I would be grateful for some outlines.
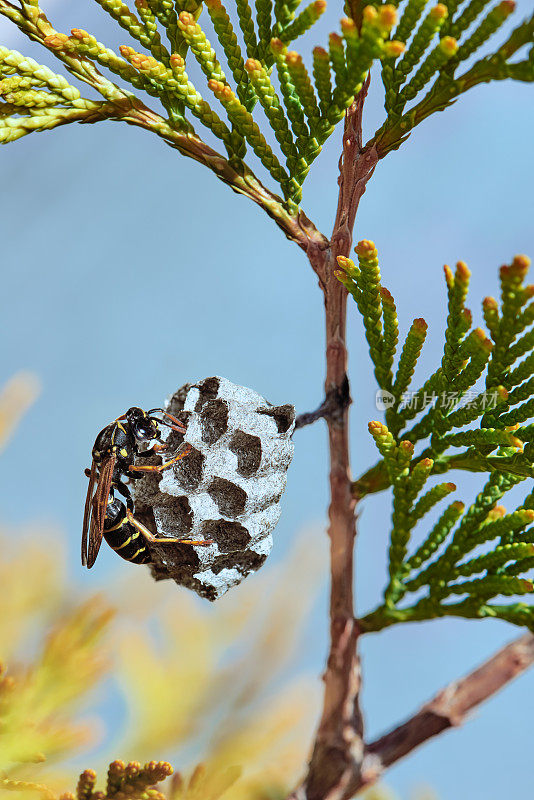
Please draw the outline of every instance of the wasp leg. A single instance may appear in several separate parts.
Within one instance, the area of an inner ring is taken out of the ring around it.
[[[164,442],[159,442],[161,443],[154,444],[146,453],[147,455],[151,453],[159,452],[164,450],[167,448],[167,444]]]
[[[153,445],[148,449],[139,452],[138,455],[141,457],[148,457],[155,454],[165,450],[168,446],[166,442],[159,442],[159,441]]]
[[[213,544],[213,540],[195,540],[179,538],[163,537],[157,537],[147,528],[133,516],[132,512],[128,508],[127,513],[128,522],[137,530],[149,541],[155,543],[176,543],[189,544],[199,546],[204,546]]]
[[[140,471],[149,473],[152,472],[159,472],[163,471],[171,466],[178,461],[187,456],[191,451],[190,447],[185,451],[166,462],[165,462],[160,465],[135,465],[130,467],[128,471]]]

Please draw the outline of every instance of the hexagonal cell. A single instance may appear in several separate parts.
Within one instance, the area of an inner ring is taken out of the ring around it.
[[[230,517],[240,516],[244,511],[247,499],[247,494],[243,489],[230,481],[222,478],[216,477],[211,482],[207,490],[211,497],[217,505],[221,514]]]
[[[197,489],[203,478],[203,474],[205,457],[201,451],[191,446],[190,452],[173,466],[173,471],[176,479],[184,491],[188,492]]]
[[[237,555],[234,554],[222,555],[216,558],[212,565],[212,571],[217,575],[224,569],[236,569],[243,574],[247,574],[260,568],[266,560],[267,555],[257,553],[251,550],[247,550]]]
[[[261,463],[262,449],[260,437],[256,436],[237,430],[232,436],[229,445],[229,449],[236,454],[238,462],[237,471],[242,477],[249,478],[257,472]]]
[[[195,406],[195,411],[198,412],[202,411],[203,407],[207,402],[216,398],[218,394],[220,383],[220,379],[216,377],[208,378],[196,384],[196,387],[199,391],[199,397]]]
[[[258,413],[273,417],[276,423],[279,433],[286,433],[294,423],[295,419],[295,410],[293,406],[288,404],[280,406],[271,406],[259,409],[258,408]]]
[[[209,445],[214,444],[228,429],[228,416],[229,414],[228,405],[224,400],[218,399],[210,399],[205,402],[200,413],[200,422],[202,433],[202,441]]]
[[[166,405],[167,405],[167,409],[171,414],[176,415],[183,410],[187,396],[192,385],[188,383],[178,389],[172,396]]]
[[[220,552],[224,553],[241,550],[246,547],[252,538],[248,530],[240,523],[222,519],[205,521],[202,526],[202,538],[211,540],[217,544]]]
[[[172,504],[174,529],[168,531],[174,536],[182,536],[187,537],[192,529],[193,525],[193,512],[188,498],[184,495],[179,497],[174,498]]]

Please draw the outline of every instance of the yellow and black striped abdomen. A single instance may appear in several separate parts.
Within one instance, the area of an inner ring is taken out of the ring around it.
[[[115,507],[113,510],[120,506],[118,515],[107,513],[104,525],[103,536],[110,547],[119,555],[126,560],[138,564],[144,564],[150,562],[150,553],[146,545],[143,537],[136,528],[131,525],[127,519],[125,505],[116,500],[109,504]],[[111,510],[108,505],[108,512]]]

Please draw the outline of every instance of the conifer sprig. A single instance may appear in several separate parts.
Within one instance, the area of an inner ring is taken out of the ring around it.
[[[229,164],[236,170],[233,184],[240,184],[247,141],[284,194],[285,210],[295,215],[302,193],[302,184],[319,150],[354,99],[375,59],[391,58],[391,42],[386,40],[397,18],[394,6],[366,7],[360,33],[350,19],[342,22],[342,36],[334,32],[330,38],[330,54],[320,46],[315,50],[313,76],[308,72],[301,54],[285,48],[313,26],[325,10],[326,0],[317,0],[302,8],[295,2],[256,0],[253,10],[247,0],[236,0],[240,31],[238,35],[221,0],[208,0],[207,7],[218,41],[213,46],[199,21],[201,6],[196,0],[178,4],[171,0],[135,0],[134,11],[120,0],[96,0],[115,22],[134,39],[134,46],[122,43],[117,53],[80,28],[73,29],[70,36],[52,28],[37,2],[22,3],[20,10],[6,0],[0,0],[0,12],[60,59],[75,76],[97,88],[107,102],[97,104],[77,98],[74,107],[53,92],[45,92],[24,70],[16,75],[17,66],[5,66],[0,78],[18,78],[20,82],[2,83],[2,103],[0,107],[1,140],[9,141],[29,133],[76,120],[93,122],[103,118],[123,119],[158,133],[183,152],[205,162],[227,181],[228,169],[210,153],[199,159],[199,148],[209,150],[194,132],[191,115],[225,144]],[[190,54],[195,58],[229,119],[230,127],[221,120],[215,108],[189,79],[185,61]],[[269,120],[276,146],[262,132],[254,113],[258,98]],[[135,91],[145,92],[161,101],[167,118],[147,108]],[[104,77],[98,70],[103,67],[129,86],[125,91]],[[285,164],[276,156],[276,147],[281,149]],[[265,193],[261,190],[257,201],[264,205]],[[222,65],[221,55],[229,67],[228,75]],[[27,61],[18,53],[19,62],[25,67]],[[241,48],[239,36],[243,37],[245,52]],[[269,213],[273,212],[273,201],[269,200]],[[6,51],[5,58],[12,59],[11,51]],[[194,134],[198,141],[185,138]]]
[[[473,0],[458,13],[459,3],[450,0],[432,5],[429,0],[408,0],[398,19],[397,2],[363,6],[357,21],[347,17],[329,37],[328,47],[314,47],[311,72],[302,54],[286,48],[316,24],[326,8],[326,0],[316,0],[303,6],[295,0],[235,0],[239,29],[235,29],[221,0],[207,0],[207,8],[218,42],[210,43],[199,18],[202,5],[198,0],[135,0],[131,8],[121,0],[95,0],[134,42],[120,45],[120,55],[88,33],[75,27],[70,36],[55,29],[36,0],[19,4],[0,0],[0,12],[32,39],[44,45],[77,78],[97,89],[105,100],[99,104],[77,97],[75,105],[40,84],[24,69],[31,60],[7,50],[2,60],[17,58],[24,68],[6,64],[0,74],[0,141],[8,142],[35,131],[43,131],[72,121],[94,122],[106,119],[122,120],[156,133],[175,148],[211,168],[222,179],[258,202],[287,229],[288,216],[297,225],[297,212],[302,196],[302,185],[315,158],[360,91],[374,62],[381,61],[388,119],[365,148],[373,147],[379,158],[396,147],[422,119],[452,102],[463,92],[483,81],[513,77],[525,81],[534,81],[534,47],[523,61],[511,60],[519,49],[534,40],[534,17],[519,24],[495,54],[480,59],[464,75],[456,75],[460,65],[496,33],[514,10],[513,0],[503,0],[488,11],[486,2]],[[247,142],[282,192],[283,200],[264,188],[245,162]],[[211,85],[223,87],[210,102],[187,76],[186,59],[193,56]],[[225,145],[228,160],[214,152],[194,129],[191,116]],[[148,108],[137,92],[145,92],[162,103],[164,113]],[[266,137],[257,116],[259,99],[272,131]],[[222,99],[229,126],[219,118],[216,101]],[[127,89],[106,78],[99,69],[112,72]],[[389,350],[394,332],[388,326]],[[417,103],[406,112],[406,105],[413,100]],[[380,381],[387,383],[387,368]],[[416,102],[422,90],[427,96]],[[525,316],[534,316],[532,307]]]
[[[206,5],[207,9],[224,52],[235,82],[238,96],[249,112],[252,110],[256,98],[252,87],[249,82],[241,49],[235,32],[226,9],[219,0],[207,0]]]
[[[448,306],[443,355],[440,365],[421,387],[411,393],[410,385],[425,337],[427,323],[416,319],[409,330],[394,370],[399,327],[394,300],[381,285],[377,250],[372,242],[363,241],[355,248],[359,263],[340,257],[337,277],[353,297],[363,321],[375,374],[384,402],[386,424],[376,421],[368,425],[382,460],[353,484],[358,497],[392,486],[393,510],[389,557],[389,581],[384,593],[384,605],[364,619],[364,625],[373,630],[406,619],[425,619],[450,614],[467,617],[498,616],[534,628],[534,607],[491,603],[496,597],[526,594],[532,591],[531,570],[534,566],[534,502],[529,494],[519,507],[507,514],[498,503],[504,494],[527,477],[534,477],[534,410],[534,359],[531,353],[534,337],[525,314],[534,292],[531,285],[525,284],[530,260],[520,255],[501,268],[501,302],[486,298],[482,306],[492,340],[479,328],[472,328],[472,316],[466,305],[470,274],[465,262],[458,262],[454,271],[445,266]],[[415,550],[411,544],[416,526],[426,525],[426,516],[457,488],[449,481],[428,486],[429,479],[455,468],[489,474],[486,484],[467,511],[458,499],[447,507]],[[407,422],[422,414],[419,420],[406,431]],[[410,607],[408,596],[418,593],[417,601]],[[458,603],[450,600],[455,594],[465,597]],[[479,385],[485,372],[485,388]]]
[[[398,323],[394,301],[390,293],[381,286],[377,251],[373,241],[361,240],[355,249],[358,259],[358,267],[351,259],[341,256],[337,259],[340,269],[335,274],[352,295],[362,316],[371,359],[374,365],[375,376],[381,389],[391,390],[393,380],[392,365],[398,339]]]
[[[517,474],[528,475],[530,467],[523,452],[523,442],[530,441],[530,427],[522,427],[519,434],[509,429],[529,420],[532,406],[529,390],[534,383],[528,383],[534,371],[534,360],[529,352],[529,342],[534,341],[531,331],[524,332],[524,320],[521,311],[532,295],[531,286],[523,286],[529,262],[525,256],[517,256],[511,265],[501,269],[503,311],[500,316],[496,301],[484,301],[484,309],[492,305],[491,326],[493,341],[479,328],[471,329],[471,313],[465,306],[470,272],[464,262],[459,262],[454,273],[449,267],[445,268],[448,297],[448,314],[442,363],[420,389],[408,391],[424,338],[425,326],[424,321],[416,321],[410,329],[399,362],[396,378],[391,386],[381,377],[391,370],[391,346],[386,349],[384,337],[376,329],[382,313],[375,300],[371,313],[364,302],[361,271],[341,258],[340,265],[344,267],[343,282],[355,298],[367,330],[375,326],[375,334],[370,351],[380,388],[392,391],[391,403],[386,412],[387,425],[396,437],[408,422],[423,411],[425,415],[402,436],[413,442],[424,441],[432,433],[428,456],[437,457],[435,471],[443,471],[448,461],[442,455],[448,447],[463,445],[477,450],[474,462],[484,469],[493,468],[503,458],[503,467]],[[453,433],[454,429],[462,428],[479,419],[480,429]],[[395,317],[387,323],[392,332],[389,337],[395,340],[398,323]],[[486,389],[474,389],[485,370],[486,374]],[[489,454],[497,447],[506,448],[494,455]],[[390,299],[388,317],[391,317],[392,299]],[[529,353],[517,366],[516,360]]]
[[[408,0],[393,36],[399,42],[408,42],[411,33],[415,32],[402,58],[394,63],[385,61],[381,75],[385,89],[388,118],[372,140],[382,156],[398,147],[416,126],[429,115],[445,108],[456,100],[461,94],[482,83],[512,77],[524,81],[534,82],[534,63],[531,50],[523,60],[513,63],[509,61],[522,46],[534,41],[534,15],[519,23],[506,42],[491,53],[482,57],[464,73],[458,74],[462,64],[475,53],[501,29],[515,9],[514,0],[503,0],[483,15],[489,0],[472,0],[458,12],[459,3],[453,0],[431,6],[428,0]],[[410,74],[428,50],[428,55],[416,73],[410,78]],[[406,111],[407,103],[416,100],[425,89],[427,93]]]
[[[291,174],[300,177],[306,174],[307,168],[307,161],[301,159],[292,135],[289,121],[282,107],[278,96],[267,72],[259,60],[248,59],[245,66],[256,95],[264,109],[284,155]],[[300,191],[298,199],[300,200]]]
[[[313,49],[313,72],[314,80],[318,95],[321,114],[325,116],[332,102],[332,84],[328,52],[323,48],[318,46]]]
[[[111,800],[115,798],[123,800],[165,800],[165,796],[155,788],[156,784],[164,780],[173,773],[173,769],[168,762],[148,762],[143,766],[138,762],[133,761],[126,763],[120,760],[116,760],[109,765],[105,791],[95,791],[97,780],[97,775],[95,771],[90,769],[85,770],[80,774],[75,793],[65,791],[58,800]]]
[[[265,167],[282,188],[287,199],[298,198],[300,191],[300,186],[297,181],[290,176],[281,165],[278,159],[267,142],[259,127],[252,116],[233,93],[229,86],[220,81],[210,80],[208,84],[215,97],[219,100],[225,109],[234,128],[245,137],[252,148]]]
[[[326,8],[326,0],[314,0],[311,4],[304,8],[302,12],[286,27],[280,33],[278,38],[284,43],[288,44],[294,41],[302,35],[308,30],[317,22],[324,12]]]
[[[409,543],[415,523],[424,516],[415,512],[418,504],[429,505],[426,499],[432,497],[434,505],[457,488],[452,484],[439,484],[428,491],[413,508],[414,491],[406,478],[408,467],[402,480],[397,477],[393,483],[394,497],[390,554],[390,580],[384,595],[384,604],[362,619],[364,630],[377,630],[400,621],[430,619],[447,615],[470,618],[499,617],[534,629],[534,605],[521,604],[521,614],[515,614],[516,603],[504,604],[490,602],[503,597],[531,594],[534,589],[530,573],[534,563],[534,510],[521,508],[509,514],[497,502],[519,480],[494,472],[467,512],[462,502],[456,500],[446,508],[423,541],[412,554],[408,555]],[[451,603],[450,598],[455,595],[464,596],[461,604]],[[419,462],[411,469],[414,474]],[[482,545],[487,551],[480,553]]]
[[[295,143],[300,155],[304,158],[304,175],[306,174],[311,163],[320,152],[320,147],[315,138],[311,136],[309,128],[306,122],[304,110],[298,97],[286,62],[287,48],[281,40],[274,38],[271,42],[271,49],[274,55],[277,73],[286,113],[291,123],[291,127],[295,136]]]
[[[236,0],[236,7],[241,30],[245,44],[247,56],[256,58],[260,55],[256,31],[253,20],[251,7],[248,0]]]

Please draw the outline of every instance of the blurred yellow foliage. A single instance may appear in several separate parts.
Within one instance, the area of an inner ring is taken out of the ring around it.
[[[212,605],[197,599],[169,582],[155,584],[146,570],[132,566],[126,579],[107,580],[106,597],[85,598],[66,581],[57,533],[29,528],[16,533],[0,528],[0,660],[4,666],[0,681],[0,799],[36,792],[51,798],[75,786],[79,765],[89,757],[101,770],[108,761],[101,752],[104,735],[106,751],[144,762],[156,756],[183,768],[163,791],[174,800],[215,800],[224,794],[234,800],[275,800],[282,797],[298,778],[306,758],[311,731],[318,712],[319,681],[288,678],[319,582],[321,549],[312,533],[299,543],[284,565],[268,569]],[[26,374],[13,379],[0,397],[0,443],[4,443],[36,391],[36,381]],[[88,711],[108,693],[120,694],[126,710],[115,731],[107,732],[103,719],[98,726],[88,720]],[[138,763],[124,767],[138,776],[122,795],[147,799],[160,795],[154,790],[146,790],[146,773]],[[86,771],[77,791],[82,800],[99,800],[107,796],[99,790],[94,773]]]
[[[0,394],[0,450],[3,449],[14,429],[28,408],[34,401],[39,394],[40,384],[36,377],[31,373],[21,371],[8,381]]]
[[[25,800],[28,795],[76,800],[166,800],[161,793],[149,786],[163,780],[172,768],[165,762],[150,762],[150,758],[164,756],[181,768],[164,788],[168,800],[282,800],[300,775],[319,708],[319,681],[288,677],[300,648],[303,630],[319,585],[324,542],[312,532],[301,538],[284,564],[269,568],[211,605],[166,582],[154,583],[147,570],[131,566],[125,579],[107,580],[106,597],[85,598],[67,583],[58,533],[30,527],[14,532],[0,529],[0,800]],[[4,446],[20,417],[37,394],[37,381],[21,372],[0,395],[0,446]],[[116,732],[106,738],[105,720],[88,719],[88,710],[106,691],[121,695],[126,710]],[[88,754],[108,780],[100,788],[96,773],[86,769],[77,781],[76,774]],[[114,761],[107,770],[104,750],[139,760],[128,763]],[[373,787],[366,800],[395,800],[387,791]],[[76,794],[64,791],[77,785]]]
[[[362,796],[362,800],[400,800],[399,796],[393,792],[387,787],[383,785],[376,785],[364,792]],[[432,789],[428,787],[423,787],[414,790],[410,795],[410,800],[438,800],[438,797]]]
[[[144,570],[115,587],[121,624],[115,642],[117,659],[114,673],[128,699],[128,731],[114,747],[143,762],[155,753],[181,765],[192,759],[202,763],[202,770],[196,770],[192,788],[205,800],[218,796],[218,787],[227,783],[231,774],[237,780],[230,795],[237,800],[276,797],[275,789],[286,792],[305,762],[307,744],[318,712],[319,682],[301,678],[288,683],[286,673],[298,649],[304,622],[308,617],[319,579],[319,557],[309,541],[299,543],[286,563],[256,576],[251,584],[228,593],[212,606],[176,589],[174,584],[155,584]],[[190,797],[186,780],[176,797]]]

